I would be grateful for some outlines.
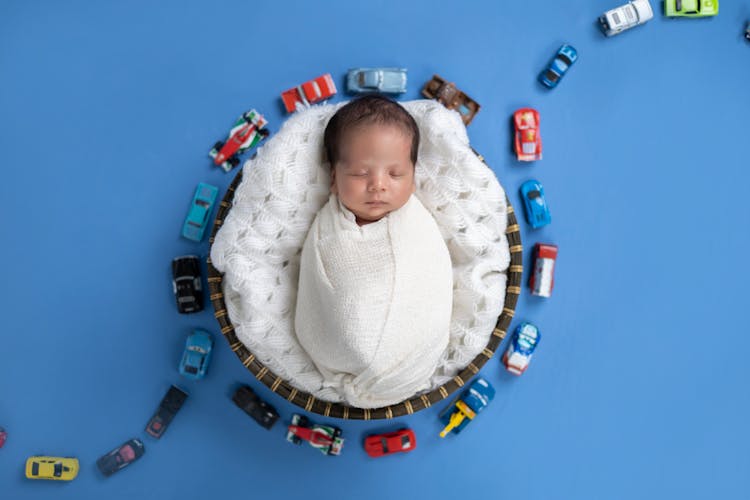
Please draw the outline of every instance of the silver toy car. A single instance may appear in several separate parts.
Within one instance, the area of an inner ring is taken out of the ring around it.
[[[365,93],[369,92],[390,93],[402,93],[406,92],[407,77],[407,69],[403,68],[355,68],[349,70],[347,76],[347,90],[351,93]]]

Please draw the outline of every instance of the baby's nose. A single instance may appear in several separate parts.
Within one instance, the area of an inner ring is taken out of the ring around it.
[[[379,174],[376,174],[370,177],[369,188],[372,190],[381,190],[385,189],[385,180],[383,175]]]

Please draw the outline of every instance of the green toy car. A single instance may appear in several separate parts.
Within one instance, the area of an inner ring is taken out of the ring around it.
[[[719,10],[719,0],[664,0],[665,15],[668,17],[707,17],[717,15]]]

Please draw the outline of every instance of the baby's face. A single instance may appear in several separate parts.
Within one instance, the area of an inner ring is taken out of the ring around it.
[[[415,190],[414,169],[410,155],[412,142],[410,137],[397,127],[386,125],[370,125],[348,133],[341,145],[340,158],[332,172],[331,192],[337,195],[346,208],[353,212],[359,225],[363,225],[379,220],[390,212],[403,206]]]

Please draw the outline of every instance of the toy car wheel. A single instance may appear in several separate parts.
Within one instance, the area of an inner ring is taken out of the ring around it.
[[[308,427],[309,425],[309,421],[307,417],[305,416],[301,416],[300,415],[299,420],[297,425],[301,427]]]
[[[239,165],[240,161],[236,156],[232,156],[234,157],[229,158],[228,163],[233,167],[235,167]]]
[[[219,141],[214,144],[213,149],[217,150],[218,151],[222,148],[224,144],[222,141]]]
[[[342,434],[342,430],[339,428],[334,428],[333,438],[336,438],[341,436]]]

